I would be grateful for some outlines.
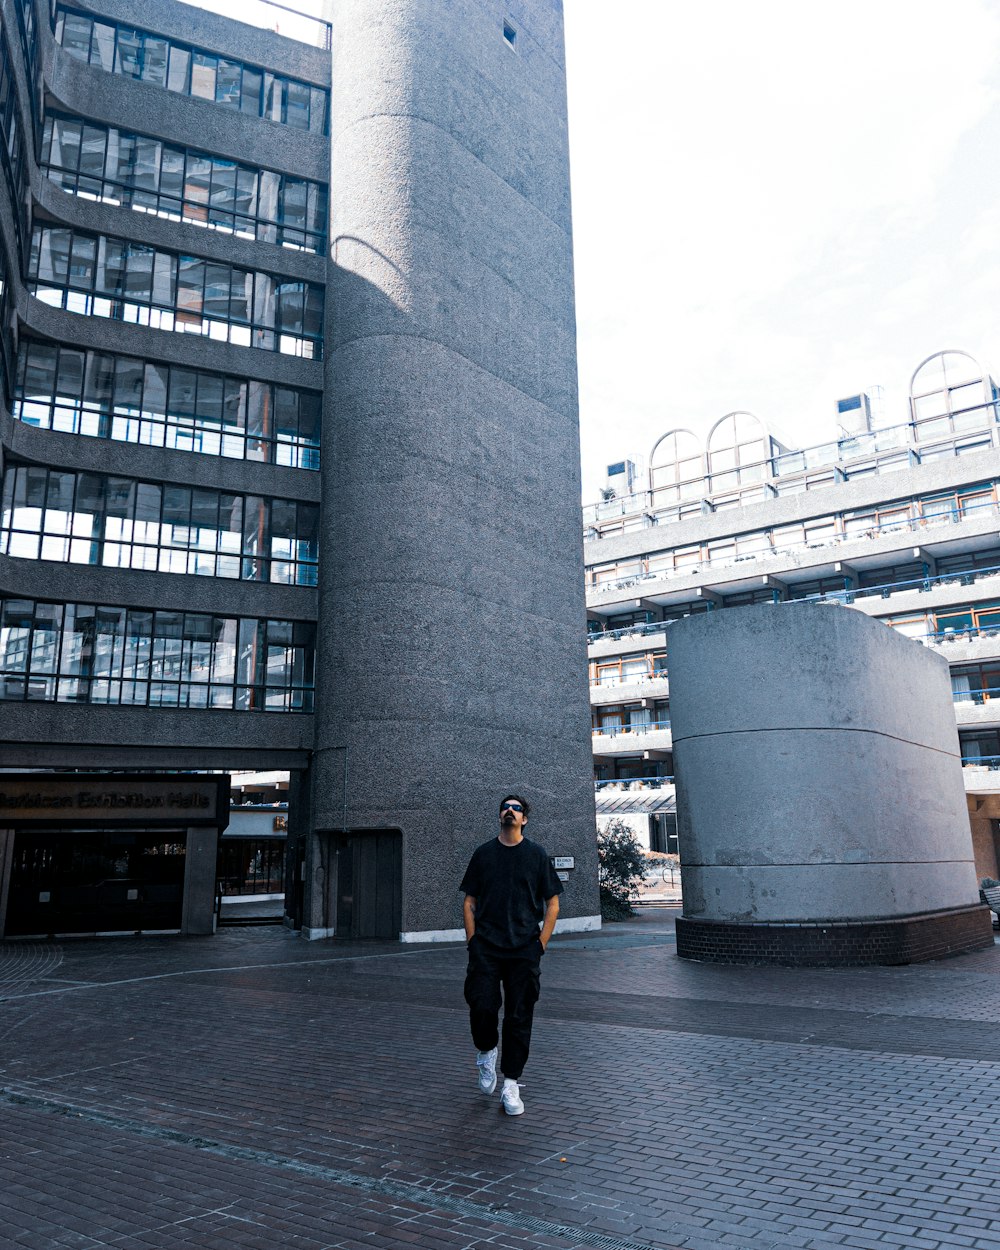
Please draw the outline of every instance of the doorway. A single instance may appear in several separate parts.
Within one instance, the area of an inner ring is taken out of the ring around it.
[[[21,830],[15,833],[5,931],[5,936],[169,930],[181,929],[186,855],[186,830]]]
[[[336,893],[336,917],[335,936],[339,939],[377,938],[398,940],[401,929],[402,884],[401,879],[401,832],[397,830],[371,830],[332,835],[332,845],[336,855],[335,889]]]

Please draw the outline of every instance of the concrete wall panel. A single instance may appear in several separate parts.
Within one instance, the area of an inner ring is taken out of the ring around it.
[[[864,615],[829,605],[790,604],[727,610],[681,621],[670,628],[671,703],[685,915],[703,920],[777,922],[886,918],[974,905],[979,897],[946,661]]]

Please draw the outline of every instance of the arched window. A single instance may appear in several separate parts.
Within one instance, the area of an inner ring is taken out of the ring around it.
[[[704,491],[704,461],[701,442],[691,430],[680,428],[665,433],[654,446],[650,455],[649,466],[650,488],[654,507],[687,499],[700,498]]]
[[[736,490],[745,484],[758,483],[771,476],[770,460],[772,453],[771,438],[762,422],[750,412],[736,411],[725,415],[713,427],[708,436],[708,469],[710,493],[714,495],[723,491]]]
[[[937,353],[921,363],[912,376],[910,387],[910,403],[915,441],[921,443],[955,434],[988,428],[998,420],[998,390],[994,381],[971,356],[964,352],[948,350]]]

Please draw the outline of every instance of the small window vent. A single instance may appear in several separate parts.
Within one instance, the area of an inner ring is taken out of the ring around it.
[[[504,40],[509,47],[516,50],[517,34],[517,30],[510,21],[505,20],[503,24],[503,36]]]

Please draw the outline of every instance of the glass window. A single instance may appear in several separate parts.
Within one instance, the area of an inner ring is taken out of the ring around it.
[[[304,130],[309,129],[310,88],[304,84],[289,80],[286,84],[286,108],[284,120],[292,127]]]
[[[232,108],[240,109],[242,67],[241,63],[220,59],[218,67],[216,83],[216,102]]]
[[[240,104],[241,111],[255,116],[260,115],[261,103],[262,72],[245,66],[243,70]]]
[[[167,64],[169,45],[167,40],[151,34],[146,34],[144,39],[142,67],[142,80],[160,86],[166,85],[167,73]]]
[[[90,60],[90,48],[92,28],[92,23],[90,19],[82,15],[73,13],[64,13],[61,18],[61,42],[64,49],[76,59],[86,62]]]
[[[200,322],[202,312],[205,262],[195,257],[181,256],[179,259],[177,289],[177,307],[179,315],[196,318]]]
[[[181,93],[187,93],[189,86],[189,79],[191,63],[190,51],[186,48],[175,45],[171,45],[169,53],[169,64],[167,82],[168,89]]]
[[[192,58],[190,95],[213,101],[216,97],[216,83],[218,63],[218,58],[207,53],[195,51]]]
[[[115,63],[115,27],[96,20],[93,24],[93,36],[90,59],[91,63],[109,72],[113,71]]]
[[[121,240],[104,237],[99,240],[97,271],[95,285],[97,291],[113,295],[120,293],[124,282],[125,260],[123,244]]]
[[[142,61],[142,33],[133,29],[118,28],[117,49],[113,72],[135,78],[140,78]]]
[[[152,285],[153,261],[153,249],[134,243],[130,243],[126,259],[126,277],[125,294],[131,299],[147,302],[151,299]]]

